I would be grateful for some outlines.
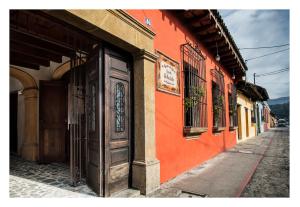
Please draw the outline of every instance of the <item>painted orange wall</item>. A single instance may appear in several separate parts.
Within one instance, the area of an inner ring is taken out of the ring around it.
[[[180,82],[180,97],[162,92],[156,90],[155,98],[156,120],[156,143],[157,157],[160,161],[160,165],[161,173],[160,178],[162,183],[199,164],[211,158],[221,152],[226,148],[230,148],[236,144],[236,131],[230,132],[229,127],[228,96],[228,89],[227,84],[232,82],[229,75],[223,70],[225,77],[225,93],[226,115],[226,130],[218,134],[212,134],[212,106],[211,75],[210,70],[215,68],[216,62],[212,59],[212,55],[208,53],[200,43],[200,47],[204,55],[207,56],[206,63],[206,68],[208,115],[208,131],[202,134],[195,139],[188,139],[183,136],[184,117],[183,100],[183,73],[181,73]],[[151,30],[156,33],[154,40],[154,48],[168,56],[179,63],[181,68],[180,46],[188,41],[195,43],[195,38],[181,23],[167,11],[157,10],[126,10],[130,15],[145,25],[145,16],[151,20]]]

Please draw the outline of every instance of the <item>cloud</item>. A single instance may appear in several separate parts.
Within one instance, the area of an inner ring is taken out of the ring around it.
[[[225,23],[239,48],[248,47],[256,47],[277,45],[289,43],[289,10],[219,10]],[[277,70],[289,67],[289,50],[283,52],[257,59],[248,61],[247,64],[248,68],[247,75],[247,79],[249,82],[253,82],[253,73],[260,74]],[[285,72],[276,75],[270,76],[259,77],[256,79],[256,83],[267,89],[269,94],[270,98],[276,98],[289,95],[289,72]],[[287,45],[286,47],[278,48],[254,50],[242,50],[240,51],[244,59],[247,59],[278,51],[289,47]]]

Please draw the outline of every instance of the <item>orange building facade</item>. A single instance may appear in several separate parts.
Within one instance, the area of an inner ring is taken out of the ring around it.
[[[176,96],[156,90],[155,95],[155,119],[156,151],[157,157],[160,161],[160,181],[162,183],[199,164],[213,157],[228,148],[233,147],[236,143],[236,130],[230,130],[229,116],[228,85],[234,83],[229,68],[225,68],[220,63],[215,60],[215,54],[210,53],[204,45],[197,38],[178,18],[168,11],[154,10],[127,10],[128,13],[145,25],[145,17],[151,21],[150,27],[155,34],[154,43],[155,50],[164,54],[180,64],[180,95]],[[207,86],[206,90],[207,96],[207,131],[192,137],[184,136],[183,132],[184,122],[184,75],[182,65],[182,59],[180,47],[188,41],[200,46],[200,50],[204,57],[206,57],[205,61],[206,79]],[[226,122],[225,129],[217,133],[213,133],[212,85],[212,76],[210,70],[219,67],[224,75],[225,88],[225,118]]]
[[[111,10],[11,10],[10,15],[10,93],[14,109],[10,114],[15,120],[10,131],[19,131],[14,136],[10,135],[11,151],[24,159],[41,163],[62,162],[70,169],[70,180],[75,187],[84,177],[89,185],[99,196],[107,197],[129,188],[136,188],[143,194],[148,194],[158,189],[161,184],[202,163],[236,144],[237,122],[237,105],[235,84],[245,76],[247,67],[232,37],[217,10]]]

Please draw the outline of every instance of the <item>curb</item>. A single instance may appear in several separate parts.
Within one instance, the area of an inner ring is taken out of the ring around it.
[[[240,197],[246,186],[248,184],[256,170],[259,164],[263,158],[265,154],[265,153],[269,148],[272,142],[273,138],[271,138],[269,142],[267,147],[265,149],[260,157],[252,167],[252,168],[245,177],[243,181],[242,181],[240,186],[235,196],[236,197]]]

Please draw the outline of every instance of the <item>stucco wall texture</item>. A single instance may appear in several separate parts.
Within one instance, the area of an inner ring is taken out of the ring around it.
[[[156,149],[157,157],[160,161],[160,182],[162,183],[199,164],[213,157],[227,148],[230,148],[236,144],[236,131],[229,131],[228,95],[228,89],[227,85],[232,82],[231,78],[227,72],[220,66],[219,66],[223,72],[225,84],[225,97],[226,119],[226,129],[218,134],[213,134],[212,129],[212,86],[211,69],[214,69],[217,63],[214,59],[213,55],[208,53],[201,43],[196,41],[196,38],[173,16],[168,11],[154,10],[126,10],[126,12],[145,25],[145,18],[151,19],[151,30],[156,33],[154,40],[154,49],[159,51],[176,61],[182,66],[181,61],[180,46],[188,41],[199,44],[201,51],[207,59],[205,60],[206,66],[207,95],[208,131],[195,138],[191,139],[184,137],[183,133],[184,119],[183,96],[183,72],[180,73],[180,96],[173,95],[156,90],[155,95],[155,107]]]
[[[255,123],[251,123],[251,112],[253,109],[253,102],[247,97],[238,91],[237,96],[237,104],[241,105],[240,109],[241,127],[241,140],[252,137],[256,135],[256,125]],[[246,119],[248,116],[248,124],[249,134],[247,137],[246,128],[247,130],[246,123]],[[246,118],[246,108],[248,109],[247,111],[248,115]]]

